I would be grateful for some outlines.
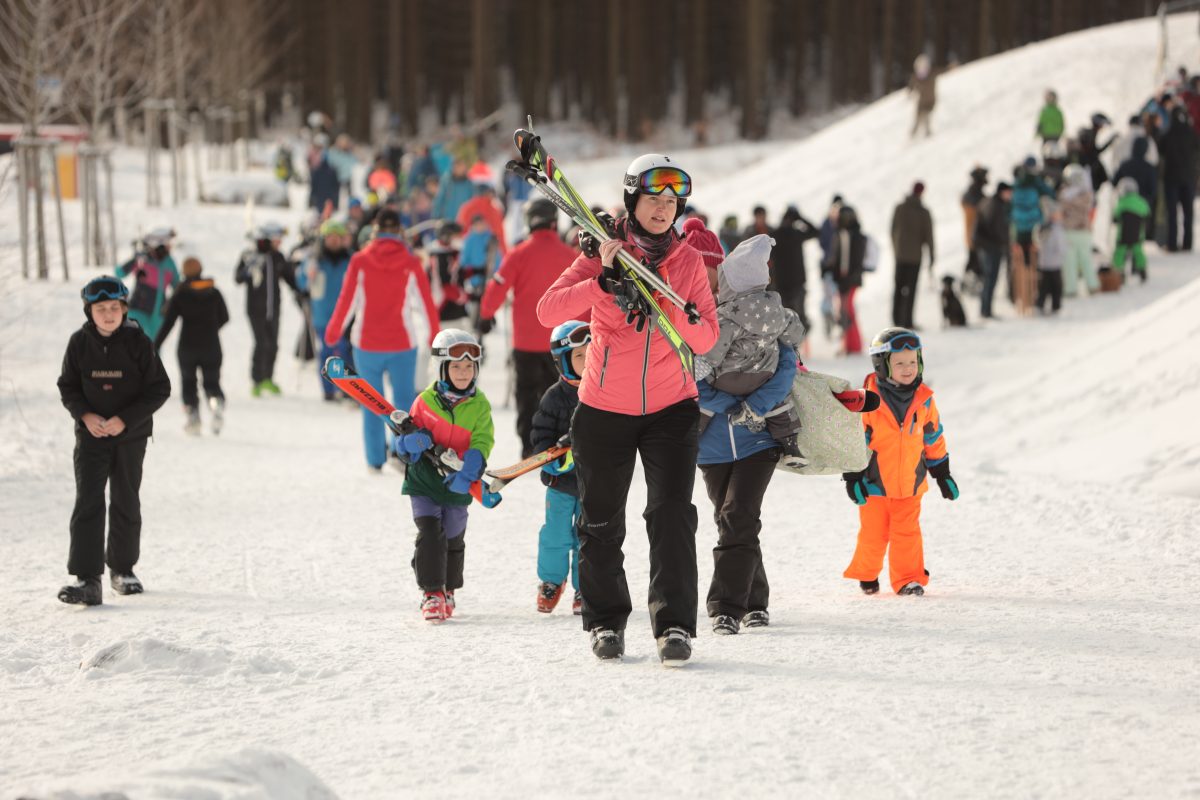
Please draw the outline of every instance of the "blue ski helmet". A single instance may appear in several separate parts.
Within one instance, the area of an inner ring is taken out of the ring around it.
[[[551,333],[551,352],[555,357],[555,363],[558,370],[563,377],[569,381],[581,381],[581,376],[574,373],[571,364],[571,351],[590,343],[592,338],[589,323],[577,320],[569,320],[555,327]]]
[[[81,298],[83,302],[83,309],[86,317],[91,320],[90,309],[92,303],[111,300],[119,300],[128,304],[129,291],[123,282],[112,276],[104,275],[92,279],[81,289]]]
[[[923,376],[923,360],[921,340],[915,332],[909,329],[898,327],[889,327],[880,332],[872,341],[869,350],[875,373],[881,380],[890,378],[890,354],[907,350],[916,350],[918,359],[918,377]]]

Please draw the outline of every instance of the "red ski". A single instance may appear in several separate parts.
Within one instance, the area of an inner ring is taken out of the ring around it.
[[[488,484],[489,491],[498,492],[511,481],[520,476],[539,469],[548,463],[570,452],[571,448],[564,446],[554,446],[505,468],[491,469],[485,471],[485,476],[492,479]]]

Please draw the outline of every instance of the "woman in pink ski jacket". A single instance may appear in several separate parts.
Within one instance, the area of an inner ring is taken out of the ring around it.
[[[693,325],[682,311],[661,296],[656,303],[696,355],[711,349],[719,333],[715,306],[701,254],[686,244],[673,228],[691,192],[691,178],[666,155],[644,155],[632,162],[624,179],[626,216],[614,223],[615,237],[601,244],[582,234],[584,253],[555,281],[538,304],[538,318],[548,328],[591,311],[592,341],[580,388],[580,404],[572,420],[571,439],[582,508],[580,527],[580,578],[584,628],[590,632],[593,652],[598,658],[616,658],[624,653],[624,631],[632,606],[623,567],[626,498],[639,454],[647,482],[648,506],[644,514],[650,543],[649,611],[661,661],[674,665],[689,659],[697,622],[696,507],[691,503],[697,457],[699,412],[695,380],[670,344],[646,315],[621,309],[615,298],[631,291],[614,266],[617,251],[623,249],[658,273],[684,301],[695,304],[700,320]]]

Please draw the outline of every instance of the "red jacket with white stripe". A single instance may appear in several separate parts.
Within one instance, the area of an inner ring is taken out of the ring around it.
[[[325,330],[326,343],[332,347],[342,337],[347,320],[353,315],[354,321],[350,339],[354,347],[373,352],[394,352],[416,348],[405,313],[413,291],[419,293],[430,327],[430,342],[439,330],[438,317],[427,277],[418,259],[400,239],[387,235],[373,239],[369,246],[352,257],[332,316]]]
[[[549,351],[551,329],[540,322],[537,315],[537,305],[547,290],[572,263],[577,253],[561,241],[554,230],[544,229],[532,232],[530,237],[512,249],[503,260],[486,289],[481,302],[480,318],[487,319],[494,317],[510,291],[513,295],[512,319],[513,323],[513,348],[520,351],[545,353]]]

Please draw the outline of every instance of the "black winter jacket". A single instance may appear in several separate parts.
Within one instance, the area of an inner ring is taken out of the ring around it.
[[[1010,241],[1010,204],[994,195],[984,199],[980,204],[977,216],[973,240],[976,247],[992,250],[1007,251]]]
[[[155,339],[155,348],[160,350],[178,318],[183,320],[178,345],[178,351],[216,356],[222,354],[218,331],[230,320],[227,307],[220,292],[210,278],[186,279],[172,296],[167,305],[163,323]]]
[[[282,254],[273,249],[264,253],[253,248],[244,252],[236,268],[235,275],[236,282],[247,286],[246,309],[250,318],[271,320],[279,318],[280,306],[280,279],[296,291],[296,285],[293,267]]]
[[[534,452],[540,452],[557,444],[561,437],[569,433],[572,416],[579,402],[578,389],[561,378],[542,395],[539,407],[532,420],[531,441]],[[544,485],[577,497],[579,493],[575,474],[573,470],[561,475],[555,476],[542,471],[541,478]]]
[[[1166,132],[1159,141],[1159,148],[1163,169],[1164,180],[1168,182],[1181,182],[1194,181],[1196,172],[1196,155],[1197,137],[1185,108],[1177,106],[1171,113],[1171,122]]]
[[[1121,163],[1112,180],[1115,187],[1123,177],[1131,177],[1137,182],[1139,193],[1150,203],[1152,208],[1157,196],[1157,169],[1145,159],[1149,146],[1147,137],[1140,137],[1134,141],[1130,158]]]
[[[152,414],[166,402],[171,392],[170,381],[150,340],[136,322],[128,320],[109,337],[103,337],[90,320],[73,334],[68,344],[57,384],[63,404],[75,419],[77,432],[92,443],[119,443],[147,437],[152,434]],[[80,420],[89,411],[106,418],[119,416],[127,427],[119,436],[101,439],[94,439]]]
[[[806,269],[803,248],[805,242],[818,236],[819,230],[801,215],[793,218],[786,217],[780,227],[770,233],[775,242],[771,255],[771,288],[785,295],[790,294],[793,289],[804,287],[806,283]]]

